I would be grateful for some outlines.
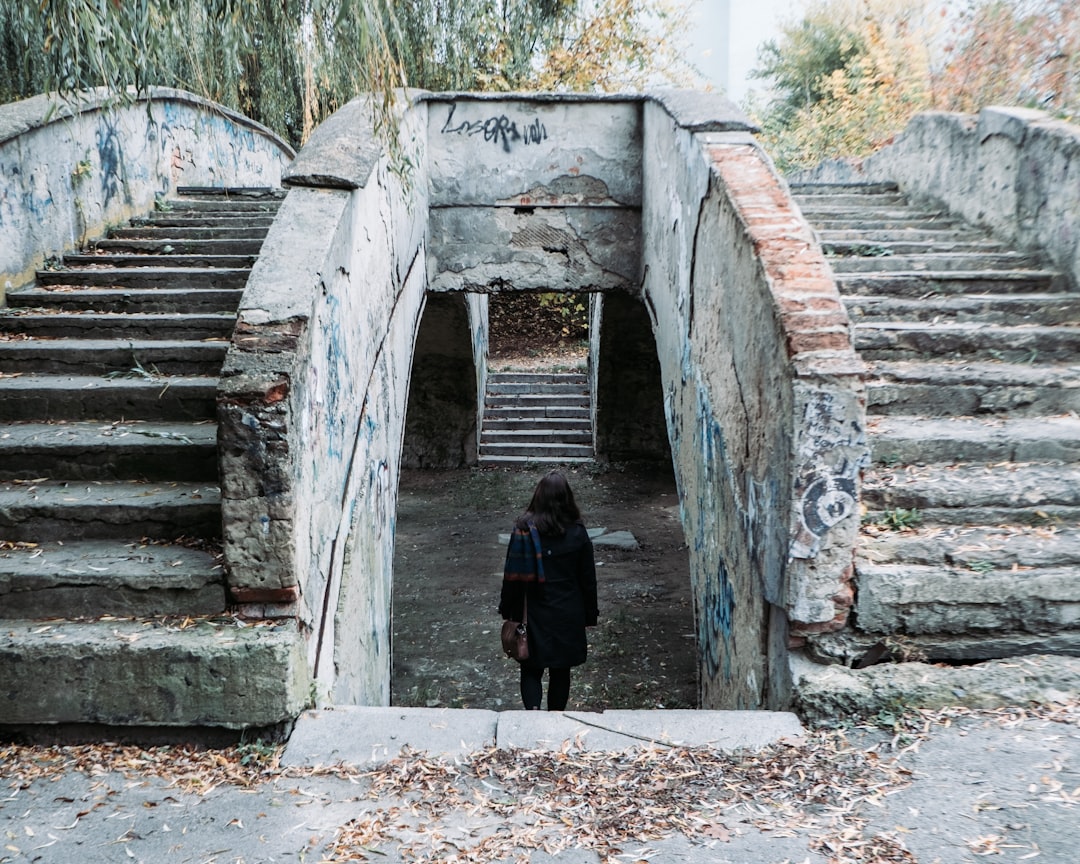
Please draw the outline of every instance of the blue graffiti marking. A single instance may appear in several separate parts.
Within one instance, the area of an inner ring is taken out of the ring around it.
[[[730,652],[728,648],[732,637],[734,623],[735,595],[725,564],[719,560],[714,578],[707,578],[701,610],[701,641],[700,650],[710,677],[714,677],[723,669],[725,679],[730,677]]]
[[[115,122],[110,122],[103,115],[100,128],[96,132],[97,148],[100,166],[101,190],[104,206],[108,206],[112,199],[121,192],[123,185],[123,152],[121,137],[116,128]]]

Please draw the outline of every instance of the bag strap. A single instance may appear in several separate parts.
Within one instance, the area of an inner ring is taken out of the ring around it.
[[[522,627],[527,629],[527,586],[525,586],[523,601],[523,606]]]

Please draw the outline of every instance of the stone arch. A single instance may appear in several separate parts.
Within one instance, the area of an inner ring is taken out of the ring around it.
[[[481,349],[487,296],[428,292],[414,348],[401,462],[402,468],[453,468],[476,463],[476,440],[480,401],[478,397],[483,361],[475,355]],[[472,323],[475,319],[477,335],[474,339]]]
[[[671,455],[663,404],[663,386],[655,339],[646,306],[640,298],[621,292],[594,295],[591,334],[592,346],[591,359],[595,450],[603,457],[616,461],[631,459],[661,460],[671,465]]]
[[[843,307],[818,245],[750,133],[752,126],[723,98],[673,93],[603,98],[555,95],[421,94],[402,113],[399,143],[414,172],[403,179],[375,136],[362,99],[325,122],[288,171],[289,194],[246,291],[220,397],[222,435],[232,442],[223,480],[226,549],[233,597],[260,615],[293,619],[320,697],[353,704],[387,704],[389,693],[390,580],[398,482],[414,346],[421,358],[437,355],[439,339],[453,335],[455,363],[466,364],[461,300],[431,299],[438,294],[541,290],[611,293],[608,327],[647,351],[642,304],[655,340],[665,422],[690,557],[703,708],[778,707],[787,701],[787,626],[842,628],[847,611],[857,508],[852,505],[826,524],[804,518],[812,489],[855,488],[865,449],[858,364]],[[425,299],[456,323],[429,335],[420,324]],[[613,403],[605,394],[597,409],[612,448],[631,447],[611,432]],[[610,384],[602,346],[596,376],[606,394]],[[654,443],[663,437],[654,418],[638,430]],[[655,369],[642,373],[655,394]],[[471,379],[483,390],[482,363]]]

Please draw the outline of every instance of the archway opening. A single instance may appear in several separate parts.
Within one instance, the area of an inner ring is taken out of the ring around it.
[[[553,460],[498,465],[462,463],[454,466],[403,460],[395,533],[392,705],[512,710],[520,707],[517,667],[499,653],[497,610],[506,539],[512,520],[523,510],[540,475],[553,466],[566,472],[594,539],[601,609],[599,626],[589,631],[590,661],[574,670],[570,707],[575,710],[694,708],[698,703],[698,665],[688,559],[671,459],[664,430],[662,393],[649,319],[641,300],[624,295],[551,295],[506,292],[488,295],[430,295],[417,340],[403,454],[463,451],[460,419],[475,411],[472,444],[482,421],[480,386],[463,386],[496,369],[578,369],[587,372],[593,407],[589,418],[618,457],[580,462]],[[446,412],[445,433],[456,439],[451,447],[434,447],[429,437],[440,429],[439,414],[453,394],[462,401]],[[477,366],[466,370],[458,362],[475,351]],[[472,316],[471,327],[462,323],[465,312]],[[639,418],[628,425],[627,412]]]

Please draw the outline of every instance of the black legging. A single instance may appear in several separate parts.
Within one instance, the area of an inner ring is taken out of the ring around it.
[[[571,679],[571,668],[550,668],[547,704],[548,711],[564,711],[568,701]],[[542,697],[542,678],[544,669],[521,665],[520,687],[522,700],[527,710],[540,709]]]

